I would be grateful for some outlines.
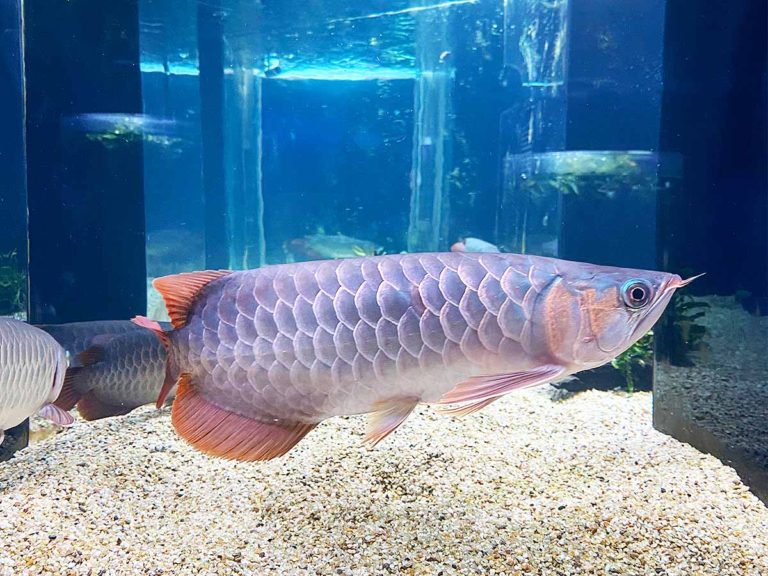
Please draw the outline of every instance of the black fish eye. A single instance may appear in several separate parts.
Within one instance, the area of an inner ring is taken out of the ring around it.
[[[639,280],[631,280],[624,285],[623,290],[623,298],[626,305],[631,308],[636,309],[644,307],[650,302],[652,293],[651,287],[644,282]]]

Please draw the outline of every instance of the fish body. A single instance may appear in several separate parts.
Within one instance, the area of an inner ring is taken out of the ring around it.
[[[355,238],[340,234],[333,235],[319,234],[312,234],[286,242],[285,248],[286,252],[297,261],[323,259],[331,259],[350,258],[375,255],[381,253],[382,248],[373,242]]]
[[[56,403],[62,410],[71,410],[76,405],[81,416],[87,420],[95,420],[107,417],[125,414],[140,406],[156,401],[164,380],[166,361],[166,349],[153,333],[129,321],[98,321],[44,326],[45,330],[54,335],[70,352],[74,359],[73,366],[67,371],[67,377]]]
[[[450,414],[466,414],[480,409],[512,390],[546,383],[610,361],[647,332],[660,315],[676,288],[686,284],[678,276],[659,272],[605,267],[541,257],[506,254],[452,252],[380,256],[268,266],[256,270],[182,274],[157,280],[154,284],[165,298],[175,329],[168,333],[157,330],[169,347],[168,377],[163,389],[179,384],[172,415],[174,427],[189,443],[210,454],[243,460],[268,459],[285,453],[318,423],[333,416],[371,413],[366,441],[374,445],[401,424],[418,403],[434,403]]]
[[[451,247],[451,251],[456,252],[469,252],[492,253],[499,253],[500,249],[496,245],[480,239],[471,237],[468,237],[455,243]]]
[[[0,444],[4,436],[3,432],[20,424],[31,415],[38,414],[62,425],[72,424],[71,416],[53,405],[62,387],[67,366],[66,352],[52,337],[43,331],[23,322],[10,319],[0,319]]]
[[[79,366],[77,356],[91,346],[94,339],[106,335],[121,335],[134,332],[139,332],[144,330],[129,320],[110,320],[106,321],[92,321],[55,324],[41,324],[35,326],[49,334],[70,354],[70,366]]]

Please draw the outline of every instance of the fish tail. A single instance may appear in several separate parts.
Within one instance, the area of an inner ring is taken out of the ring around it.
[[[66,371],[64,381],[58,398],[52,403],[57,407],[63,410],[68,411],[75,407],[85,394],[89,392],[86,381],[88,372],[87,368],[103,360],[104,356],[104,349],[99,346],[93,346],[76,355],[75,359],[78,365],[69,367]]]

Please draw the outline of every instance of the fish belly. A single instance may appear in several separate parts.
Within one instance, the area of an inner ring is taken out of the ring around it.
[[[209,284],[192,305],[186,326],[173,333],[175,363],[180,371],[190,374],[197,392],[214,405],[247,417],[313,423],[332,416],[370,412],[380,403],[404,398],[433,403],[468,376],[527,369],[540,363],[531,339],[530,318],[534,299],[525,297],[532,288],[529,258],[520,255],[450,253],[446,254],[414,254],[290,264],[232,273]]]

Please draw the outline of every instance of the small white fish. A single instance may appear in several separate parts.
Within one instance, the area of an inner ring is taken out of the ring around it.
[[[477,238],[468,237],[455,243],[451,247],[451,251],[456,252],[471,252],[494,253],[499,253],[500,251],[497,246],[488,242]]]
[[[0,319],[0,401],[0,445],[4,438],[4,431],[18,425],[35,413],[59,425],[66,426],[71,425],[74,420],[71,414],[53,405],[63,386],[67,365],[66,351],[46,332],[23,322],[11,319]]]

